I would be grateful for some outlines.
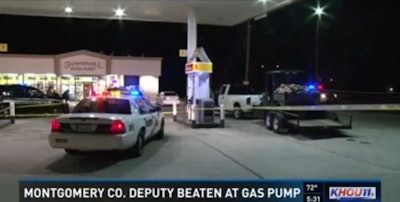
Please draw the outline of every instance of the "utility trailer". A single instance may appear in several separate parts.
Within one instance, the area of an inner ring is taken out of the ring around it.
[[[267,72],[266,76],[264,106],[284,106],[289,108],[286,110],[265,110],[263,114],[264,118],[264,123],[267,129],[272,130],[277,133],[287,133],[290,131],[295,132],[301,129],[352,129],[352,116],[347,114],[346,122],[342,122],[337,114],[332,111],[323,110],[318,108],[321,104],[321,93],[318,89],[316,84],[309,84],[307,75],[304,71],[290,70],[278,70]],[[295,106],[306,106],[306,110],[302,110]]]

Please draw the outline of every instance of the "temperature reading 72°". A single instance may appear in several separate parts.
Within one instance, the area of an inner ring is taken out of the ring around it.
[[[313,192],[318,190],[318,184],[306,184],[306,191]]]

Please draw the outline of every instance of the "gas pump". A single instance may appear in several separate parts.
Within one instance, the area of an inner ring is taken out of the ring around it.
[[[187,94],[188,98],[187,107],[187,115],[189,121],[192,125],[194,127],[201,125],[215,125],[214,116],[214,110],[212,109],[214,106],[214,101],[210,97],[210,76],[212,72],[212,63],[208,57],[206,53],[202,47],[196,49],[187,62],[185,68],[185,72],[187,75],[188,80],[187,87]],[[197,58],[201,59],[198,63]]]

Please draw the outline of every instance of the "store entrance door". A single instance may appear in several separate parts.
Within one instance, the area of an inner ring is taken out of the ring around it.
[[[76,83],[75,84],[75,92],[76,98],[77,100],[81,100],[86,98],[92,95],[92,89],[93,83],[91,82],[78,82]]]
[[[83,97],[84,99],[89,97],[92,96],[93,87],[93,83],[90,83],[86,82],[84,83],[83,84]]]

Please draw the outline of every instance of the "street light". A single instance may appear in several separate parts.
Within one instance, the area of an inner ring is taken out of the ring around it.
[[[320,16],[324,13],[323,12],[324,9],[318,6],[315,10],[315,14],[319,16]]]
[[[324,13],[324,9],[322,6],[321,8],[319,4],[318,5],[316,8],[314,8],[315,13],[313,14],[317,16],[316,25],[316,39],[315,46],[316,44],[315,51],[316,51],[315,56],[315,81],[318,81],[319,61],[319,29],[321,17]]]

